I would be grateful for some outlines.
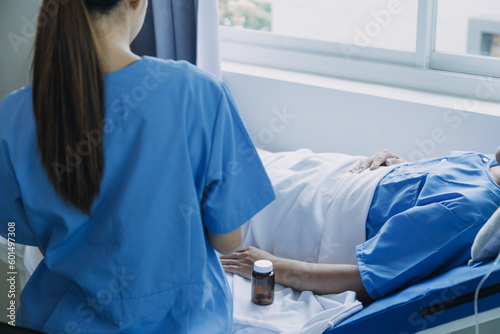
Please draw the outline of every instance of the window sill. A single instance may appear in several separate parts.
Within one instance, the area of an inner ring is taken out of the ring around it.
[[[500,116],[500,103],[492,101],[482,100],[478,98],[461,97],[439,93],[434,93],[415,89],[401,88],[393,86],[336,78],[331,76],[311,74],[292,71],[261,66],[244,64],[230,61],[222,61],[222,72],[228,73],[294,83],[365,95],[375,96],[389,99],[409,102],[417,104],[433,106],[462,111],[495,116]],[[478,97],[478,93],[485,94],[491,90],[498,94],[499,83],[477,79],[470,79],[474,80],[476,88],[472,90]]]

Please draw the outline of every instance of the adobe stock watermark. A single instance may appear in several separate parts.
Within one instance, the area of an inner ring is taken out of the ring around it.
[[[77,306],[76,313],[85,323],[89,324],[96,318],[98,314],[104,312],[106,306],[113,300],[113,296],[121,293],[137,276],[127,274],[123,267],[120,272],[112,271],[113,278],[111,278],[106,286],[97,292],[95,297],[88,296],[86,299]],[[54,332],[50,332],[47,334],[79,334],[84,332],[77,321],[70,321],[65,324],[64,328],[58,329],[62,331]]]
[[[243,141],[236,144],[236,153],[238,157],[225,162],[220,171],[207,171],[207,179],[214,183],[210,188],[205,190],[203,194],[201,207],[198,200],[197,194],[193,193],[189,203],[183,202],[179,203],[177,207],[185,223],[190,223],[192,214],[199,214],[200,211],[210,198],[214,197],[221,190],[231,184],[231,179],[240,175],[245,170],[242,164],[249,163],[259,158],[252,144],[257,147],[261,147],[272,142],[275,138],[276,134],[284,131],[296,117],[296,115],[288,112],[286,105],[281,109],[273,108],[272,115],[267,126],[263,128],[258,132],[256,137],[251,138],[253,142]]]
[[[16,280],[17,276],[16,263],[16,222],[8,222],[8,231],[7,235],[8,247],[8,273],[7,271],[8,278],[6,279],[8,284],[7,297],[9,301],[6,315],[8,319],[8,324],[15,327],[16,321]]]
[[[340,48],[345,59],[350,60],[353,55],[356,55],[361,53],[363,49],[371,45],[374,39],[380,36],[385,29],[392,23],[394,16],[395,16],[403,12],[404,8],[400,2],[400,0],[389,0],[386,5],[386,9],[382,9],[378,11],[372,10],[370,12],[371,20],[365,23],[363,27],[357,26],[354,29],[353,43],[349,44],[341,43]]]
[[[492,77],[479,79],[478,85],[474,88],[474,96],[470,98],[465,98],[461,101],[454,104],[453,107],[447,110],[443,113],[442,120],[448,128],[454,131],[458,131],[462,126],[465,120],[471,116],[471,113],[478,110],[482,101],[489,99],[496,91],[500,86],[500,82],[495,81]],[[448,141],[449,137],[448,132],[441,127],[437,127],[433,129],[428,137],[421,139],[415,139],[414,142],[417,148],[410,153],[409,157],[409,161],[415,161],[431,157],[436,151],[438,147]]]
[[[433,299],[427,303],[426,314],[422,314],[418,311],[413,312],[409,315],[408,320],[409,325],[414,329],[410,332],[412,333],[420,332],[432,327],[431,324],[437,320],[437,315],[445,310],[447,304],[452,304],[459,296],[463,295],[464,291],[467,291],[467,286],[463,285],[454,285],[451,281],[448,288],[444,289]],[[398,334],[409,334],[409,332],[403,331]]]
[[[189,225],[192,221],[192,215],[199,215],[210,199],[215,197],[219,191],[224,189],[231,184],[230,179],[241,174],[244,170],[240,162],[242,159],[233,159],[226,162],[221,170],[208,170],[206,178],[209,184],[203,193],[201,203],[198,199],[197,193],[193,190],[189,204],[185,201],[178,204],[177,207],[185,223]],[[252,150],[242,154],[248,154],[248,159],[255,159],[255,154],[254,155]]]
[[[113,133],[116,129],[110,117],[103,119],[100,124],[100,129],[84,130],[82,132],[83,139],[78,142],[76,149],[66,145],[66,159],[65,164],[58,162],[53,162],[51,165],[56,173],[59,182],[63,182],[63,177],[65,173],[72,173],[83,162],[83,158],[91,154],[93,149],[103,143],[103,135]],[[118,98],[111,102],[110,112],[118,115],[121,121],[127,120],[130,116],[133,110],[137,108],[148,96],[150,92],[158,88],[165,79],[170,76],[169,72],[162,71],[158,63],[155,71],[150,67],[145,68],[147,73],[144,77],[140,85],[133,87],[130,92],[124,93]]]
[[[256,147],[264,147],[274,141],[276,135],[284,131],[292,122],[296,118],[295,114],[289,112],[287,106],[283,106],[281,109],[273,108],[272,112],[272,116],[269,121],[268,126],[261,128],[256,135],[251,137],[253,142]]]
[[[48,24],[50,19],[53,19],[57,14],[59,10],[59,6],[67,4],[70,0],[49,0],[45,6],[42,6],[39,13],[35,13],[31,20],[24,16],[20,19],[23,23],[21,30],[21,34],[17,34],[13,32],[8,32],[7,37],[11,46],[16,54],[18,54],[22,45],[31,45],[31,42],[36,35],[36,29],[37,24],[42,27]]]

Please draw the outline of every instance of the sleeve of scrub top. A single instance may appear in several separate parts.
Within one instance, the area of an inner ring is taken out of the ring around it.
[[[0,235],[6,238],[8,237],[9,230],[9,223],[15,223],[14,234],[9,235],[16,243],[34,246],[38,246],[38,245],[30,229],[26,223],[26,218],[20,192],[9,158],[7,154],[7,150],[4,143],[0,143]]]
[[[212,140],[206,173],[205,182],[204,200],[202,204],[204,224],[212,233],[221,234],[229,233],[239,227],[276,198],[273,188],[261,161],[237,111],[236,105],[228,88],[222,83],[223,91],[219,104],[212,135]]]
[[[375,236],[356,248],[357,260],[363,283],[372,298],[378,299],[400,288],[408,286],[425,278],[437,271],[459,265],[462,260],[466,262],[468,258],[461,256],[469,254],[465,250],[470,249],[470,244],[464,240],[468,240],[471,228],[459,220],[456,215],[440,202],[427,205],[414,207],[389,219]]]

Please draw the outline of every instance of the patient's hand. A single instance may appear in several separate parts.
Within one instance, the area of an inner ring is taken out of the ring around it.
[[[250,246],[250,247],[243,249],[238,250],[230,255],[226,255],[219,257],[225,271],[231,273],[237,274],[242,276],[248,279],[251,279],[251,274],[252,274],[254,262],[258,260],[268,260],[274,263],[276,260],[278,258],[269,253],[260,249]]]
[[[374,170],[381,166],[390,166],[408,162],[399,156],[385,149],[382,151],[376,153],[370,157],[359,161],[354,166],[350,171],[352,173],[360,173],[365,170],[369,168],[370,170]]]

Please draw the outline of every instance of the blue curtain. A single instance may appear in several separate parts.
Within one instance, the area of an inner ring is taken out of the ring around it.
[[[185,60],[196,65],[197,53],[197,30],[196,26],[197,18],[196,12],[197,4],[197,0],[150,0],[143,28],[131,46],[133,52],[139,55],[148,55],[166,59],[181,60]]]

